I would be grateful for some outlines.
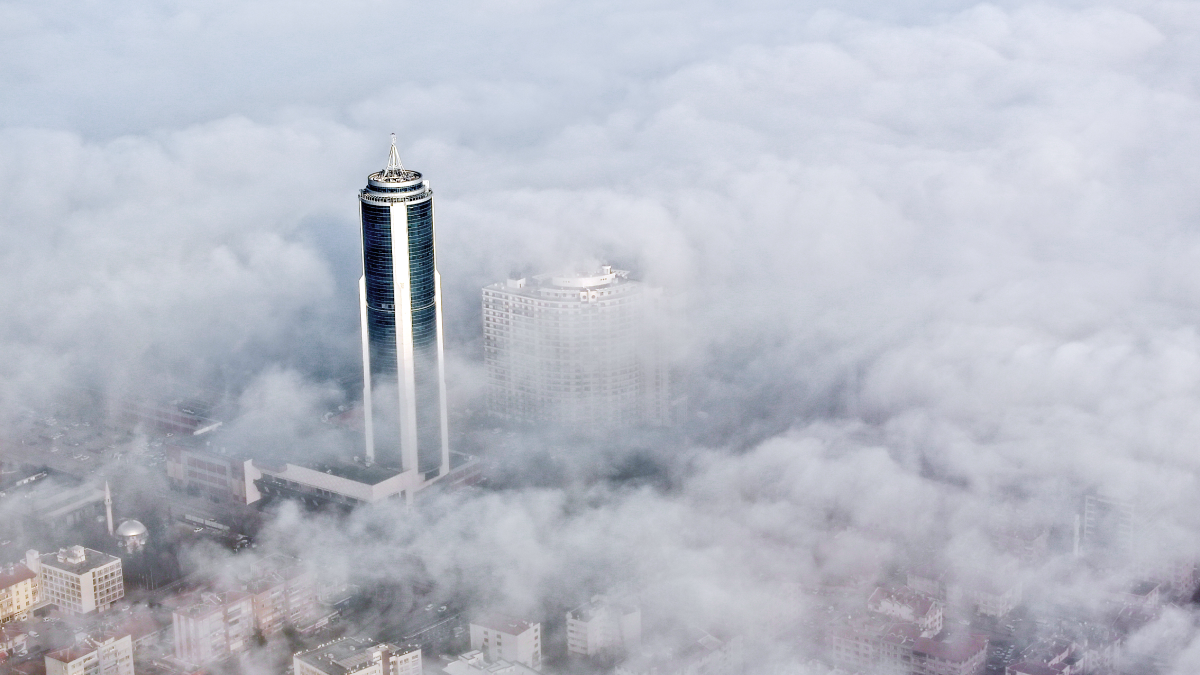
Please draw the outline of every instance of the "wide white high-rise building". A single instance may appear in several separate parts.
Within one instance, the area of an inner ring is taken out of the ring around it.
[[[485,360],[488,379],[488,409],[493,416],[518,422],[553,425],[579,430],[592,430],[644,425],[658,426],[668,424],[668,380],[661,333],[655,322],[662,300],[657,290],[629,278],[628,272],[606,265],[582,273],[546,274],[508,280],[485,287],[482,294]]]
[[[96,611],[104,612],[116,601],[124,596],[122,565],[119,558],[81,546],[73,546],[54,553],[40,554],[34,549],[26,553],[26,566],[37,575],[41,598],[56,605],[60,610],[72,614],[84,614]]]

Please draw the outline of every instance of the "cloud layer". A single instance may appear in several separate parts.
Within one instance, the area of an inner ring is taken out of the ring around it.
[[[677,299],[676,352],[690,402],[687,437],[657,459],[676,476],[673,487],[528,489],[474,496],[426,514],[449,539],[425,541],[405,528],[394,534],[435,570],[488,568],[439,581],[530,613],[551,597],[587,595],[579,586],[626,575],[660,596],[657,605],[754,626],[782,583],[812,588],[841,576],[880,573],[929,549],[952,558],[986,528],[1008,519],[1066,528],[1084,490],[1153,496],[1160,518],[1146,545],[1182,557],[1197,553],[1198,311],[1200,103],[1195,79],[1200,9],[1181,3],[850,3],[626,3],[601,10],[548,0],[474,3],[236,4],[0,4],[0,405],[11,414],[84,384],[118,394],[208,386],[239,402],[249,420],[279,420],[279,433],[246,442],[284,445],[314,432],[287,409],[313,410],[336,397],[328,384],[358,369],[354,284],[358,274],[355,190],[385,159],[387,133],[398,132],[406,165],[425,172],[438,196],[438,249],[458,400],[470,405],[478,360],[478,289],[517,267],[549,269],[569,260],[603,258],[634,267]],[[1172,614],[1161,629],[1186,659],[1195,659],[1194,637]],[[279,535],[322,524],[281,521]],[[1055,566],[1031,572],[1064,584]],[[363,546],[361,561],[394,552]]]

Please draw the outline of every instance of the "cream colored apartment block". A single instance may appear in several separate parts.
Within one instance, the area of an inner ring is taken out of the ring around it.
[[[27,618],[29,610],[39,601],[39,587],[36,574],[25,565],[15,564],[0,569],[0,624]]]

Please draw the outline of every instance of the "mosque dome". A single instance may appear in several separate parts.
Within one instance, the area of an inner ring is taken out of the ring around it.
[[[139,521],[135,520],[126,520],[119,525],[115,531],[115,535],[123,537],[130,537],[146,535],[148,531],[145,525]]]

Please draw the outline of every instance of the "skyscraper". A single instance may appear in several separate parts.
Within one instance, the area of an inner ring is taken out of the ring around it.
[[[359,284],[364,376],[364,400],[367,462],[418,473],[413,489],[448,472],[449,460],[440,299],[440,277],[436,267],[433,192],[421,173],[403,167],[393,137],[387,168],[371,174],[359,197],[363,247],[363,274]]]
[[[580,273],[544,274],[497,283],[484,288],[482,296],[489,412],[497,417],[525,423],[553,425],[580,431],[600,431],[640,424],[665,425],[669,419],[667,371],[661,348],[661,337],[651,323],[658,301],[658,291],[628,278],[628,272],[607,265]]]

